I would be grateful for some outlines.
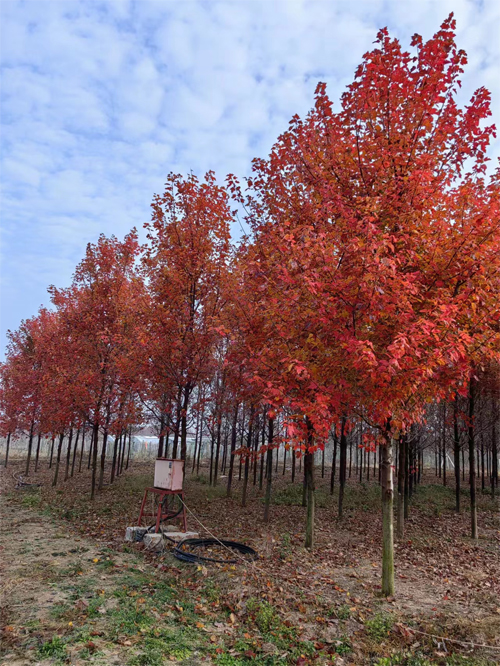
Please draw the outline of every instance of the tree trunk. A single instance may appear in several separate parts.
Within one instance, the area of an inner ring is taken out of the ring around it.
[[[200,415],[198,411],[197,413],[196,419],[195,438],[195,443],[193,456],[192,463],[191,474],[193,475],[195,470],[198,448],[199,427],[200,421]]]
[[[223,415],[219,414],[217,428],[216,451],[213,478],[213,485],[216,486],[217,484],[218,470],[220,453],[221,437],[222,420],[222,416]]]
[[[52,483],[52,485],[54,488],[57,484],[59,472],[60,461],[63,441],[64,439],[64,433],[61,433],[59,439],[56,457],[56,462],[54,475]]]
[[[126,460],[125,469],[126,470],[128,469],[130,460],[131,444],[132,430],[132,426],[130,426],[128,434],[127,458]]]
[[[341,423],[340,444],[340,458],[339,481],[338,515],[339,520],[343,518],[343,508],[344,494],[346,479],[347,448],[347,441],[345,433],[346,418],[342,417]]]
[[[304,465],[305,473],[307,500],[306,525],[305,544],[305,548],[312,549],[314,545],[314,528],[315,506],[315,494],[314,471],[314,453],[309,450],[314,444],[313,438],[314,436],[312,423],[307,418],[308,440],[308,449],[305,455]],[[322,460],[322,467],[324,470],[324,454]]]
[[[101,491],[104,485],[104,477],[105,465],[107,450],[108,431],[109,417],[106,422],[106,426],[103,433],[103,439],[101,452],[100,463],[99,481],[98,486],[98,490]]]
[[[455,467],[454,471],[455,479],[455,509],[457,513],[460,513],[461,508],[460,503],[461,482],[460,473],[460,440],[458,418],[458,396],[456,393],[455,396],[453,406],[453,435],[454,463]]]
[[[84,424],[82,432],[82,440],[80,456],[79,461],[79,470],[78,468],[79,473],[81,472],[83,456],[84,455],[85,437],[86,430]]]
[[[249,471],[249,458],[252,444],[253,426],[254,408],[252,404],[250,412],[248,427],[249,428],[247,438],[247,449],[245,458],[244,471],[244,476],[242,493],[241,506],[244,507],[246,506]]]
[[[121,439],[121,436],[119,437],[115,435],[114,441],[113,452],[112,466],[111,473],[110,481],[111,485],[114,482],[115,474],[117,459],[118,449],[119,443]]]
[[[33,438],[34,426],[34,418],[31,423],[31,425],[29,437],[28,450],[26,466],[25,471],[25,475],[28,476],[32,451]]]
[[[492,430],[492,450],[491,473],[491,491],[492,497],[495,497],[495,490],[498,484],[498,455],[497,448],[496,425],[496,417],[495,413],[493,417]]]
[[[71,468],[71,472],[70,476],[72,477],[74,476],[75,462],[78,448],[78,444],[80,432],[80,428],[77,429],[77,430],[75,442],[73,451],[73,455]]]
[[[209,485],[212,486],[213,482],[213,474],[214,460],[215,438],[215,427],[214,427],[211,434],[210,458],[209,477]]]
[[[184,397],[181,414],[181,459],[186,461],[187,455],[187,414],[189,405],[189,401],[192,388],[188,385],[184,389]]]
[[[7,467],[9,454],[11,437],[11,432],[9,432],[7,436],[6,448],[6,452],[5,457],[4,467]]]
[[[404,493],[405,483],[406,461],[406,436],[401,434],[399,439],[398,474],[398,495],[397,518],[397,535],[399,539],[403,539],[404,535]]]
[[[95,495],[96,480],[97,470],[97,457],[99,426],[97,422],[93,428],[92,440],[91,441],[92,463],[92,468],[91,491],[91,500],[93,500]]]
[[[334,425],[333,432],[333,444],[334,442],[332,461],[330,480],[330,494],[334,494],[334,488],[336,469],[337,447],[336,427]]]
[[[50,470],[52,466],[54,447],[55,437],[52,437],[51,440],[50,458],[49,463],[49,468]]]
[[[73,437],[73,428],[70,428],[69,436],[68,440],[66,456],[66,460],[65,473],[64,481],[66,481],[69,477],[69,471],[71,456],[71,449]]]
[[[382,490],[382,527],[383,537],[382,560],[382,594],[385,596],[393,596],[395,591],[394,584],[394,549],[393,526],[393,478],[392,467],[393,445],[392,439],[387,439],[385,443],[381,448],[382,456],[382,474],[381,478]]]
[[[237,424],[239,408],[239,404],[236,404],[234,412],[231,433],[230,455],[228,476],[227,483],[227,491],[226,496],[229,497],[231,496],[232,488],[232,482],[234,470],[234,461],[236,445],[237,435]]]
[[[472,539],[478,539],[477,520],[476,491],[475,449],[475,426],[474,422],[475,412],[475,380],[471,376],[469,384],[468,436],[469,456],[469,472],[470,494],[471,518],[471,535]]]
[[[36,451],[35,460],[35,472],[37,472],[38,466],[40,449],[41,439],[41,433],[38,434]]]
[[[291,451],[292,461],[291,480],[293,484],[295,482],[296,468],[296,456],[295,451],[292,447]]]
[[[444,402],[443,409],[443,420],[442,443],[443,467],[443,485],[446,486],[447,484],[447,472],[446,449],[446,405]]]
[[[268,523],[269,522],[272,481],[272,475],[273,451],[272,446],[274,434],[274,418],[269,418],[268,425],[268,446],[266,458],[267,468],[267,480],[265,498],[264,523]]]

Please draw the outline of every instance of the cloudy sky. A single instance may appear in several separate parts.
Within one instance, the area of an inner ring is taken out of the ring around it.
[[[202,173],[213,168],[221,180],[230,172],[243,176],[249,173],[251,158],[268,154],[270,146],[295,113],[305,114],[312,104],[316,82],[324,80],[335,103],[381,27],[385,26],[406,45],[415,31],[429,38],[452,10],[458,21],[458,44],[469,53],[469,65],[463,81],[462,98],[465,103],[474,89],[484,84],[492,92],[494,119],[500,118],[500,0],[232,0],[228,2],[184,0],[63,1],[41,0],[1,0],[1,257],[1,352],[5,344],[5,333],[48,302],[47,285],[67,286],[88,242],[95,242],[100,232],[122,236],[133,226],[140,228],[149,219],[152,194],[161,191],[168,171]],[[500,154],[498,140],[491,153],[494,158]]]

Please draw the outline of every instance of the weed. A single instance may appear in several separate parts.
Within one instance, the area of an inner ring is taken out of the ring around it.
[[[84,566],[81,561],[76,561],[72,563],[67,567],[61,570],[59,574],[63,577],[73,577],[78,575],[82,573]]]
[[[98,566],[100,570],[108,571],[112,570],[115,566],[115,562],[110,558],[108,557],[99,561]]]
[[[365,627],[369,636],[373,639],[380,640],[388,636],[394,623],[394,618],[386,614],[378,613],[371,619],[366,621]]]
[[[219,587],[211,580],[207,580],[204,590],[207,600],[211,602],[215,602],[219,600],[221,595],[221,591]]]
[[[404,651],[405,652],[398,652],[388,657],[379,657],[373,666],[433,666],[433,663],[424,655],[420,652],[412,653]]]
[[[137,634],[138,631],[149,629],[153,623],[154,619],[145,607],[145,604],[140,604],[132,599],[124,599],[117,609],[113,609],[110,613],[110,632],[113,637],[117,637],[121,634],[132,635]]]
[[[45,658],[52,658],[61,659],[66,656],[66,647],[61,638],[55,635],[51,640],[46,642],[40,646],[38,650],[40,657]]]
[[[334,616],[340,620],[346,620],[350,619],[351,615],[351,611],[349,605],[344,604],[339,607],[330,609],[329,614]]]
[[[132,666],[163,666],[164,662],[164,658],[162,652],[156,649],[147,649],[140,654],[133,657],[128,663]]]
[[[27,508],[39,508],[42,500],[40,490],[36,490],[27,493],[22,497],[21,502],[22,505]]]
[[[58,604],[54,604],[50,611],[50,615],[55,619],[65,619],[68,615],[68,613],[72,610],[70,606],[66,603],[60,603]]]
[[[291,541],[291,535],[287,532],[282,535],[280,547],[280,558],[283,560],[288,560],[292,554]]]
[[[303,492],[302,486],[290,484],[281,489],[277,490],[272,496],[271,503],[277,505],[298,506],[302,506]],[[329,495],[321,488],[316,490],[315,495],[315,505],[320,508],[325,508],[329,505],[330,499]]]
[[[343,636],[335,642],[335,650],[336,654],[340,655],[344,655],[349,654],[352,650],[352,646],[350,641],[347,636]]]
[[[278,628],[281,623],[279,616],[275,608],[268,602],[264,601],[260,601],[254,598],[250,598],[247,602],[247,609],[251,616],[252,615],[257,626],[262,633],[267,633],[274,629]]]

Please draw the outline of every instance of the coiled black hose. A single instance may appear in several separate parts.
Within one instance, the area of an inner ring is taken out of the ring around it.
[[[231,560],[226,560],[205,557],[189,550],[184,550],[187,546],[191,549],[217,545],[222,545],[228,549],[236,551],[244,555],[250,556],[250,559],[257,559],[257,552],[251,547],[241,543],[227,540],[221,540],[213,538],[193,539],[186,539],[179,543],[173,550],[173,555],[179,560],[191,563],[203,562],[229,564],[237,564],[242,558]]]

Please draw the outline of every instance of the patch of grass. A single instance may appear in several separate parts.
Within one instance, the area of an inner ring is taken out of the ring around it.
[[[331,607],[328,612],[328,615],[335,617],[340,620],[346,620],[350,619],[351,615],[351,611],[349,605],[344,604],[338,607]]]
[[[29,508],[36,509],[40,507],[42,499],[40,489],[35,489],[26,492],[21,499],[21,503],[23,507]]]
[[[84,568],[83,562],[81,561],[76,561],[72,563],[65,568],[61,569],[60,574],[63,577],[73,577],[78,575],[82,573]]]
[[[250,598],[247,602],[247,611],[259,629],[263,633],[267,633],[274,629],[277,629],[281,624],[280,618],[275,608],[268,602],[259,600],[255,598]]]
[[[155,619],[146,606],[146,603],[139,603],[140,599],[130,598],[122,600],[118,608],[109,611],[110,633],[111,637],[115,639],[119,636],[124,634],[128,636],[147,631],[154,623]]]
[[[352,652],[352,645],[349,638],[347,636],[343,636],[335,642],[334,647],[336,654],[340,655],[344,655],[348,654]]]
[[[390,615],[381,613],[377,613],[373,618],[366,621],[365,624],[365,629],[370,637],[376,640],[380,640],[388,636],[394,623],[394,618]]]
[[[60,637],[56,636],[49,641],[47,641],[40,646],[38,650],[39,656],[43,658],[48,658],[63,659],[66,655],[66,647],[63,641]]]
[[[380,510],[381,493],[380,488],[377,484],[363,482],[357,486],[345,485],[344,506],[346,510],[361,510],[367,512],[376,511]]]
[[[284,487],[279,489],[274,492],[271,498],[271,503],[275,505],[298,506],[302,506],[303,490],[302,485],[296,484],[289,484]],[[329,505],[331,500],[329,495],[323,488],[318,488],[315,492],[315,506],[321,508],[325,508]],[[262,498],[261,502],[264,502],[264,498]]]
[[[279,552],[281,560],[287,560],[292,556],[291,538],[290,534],[286,531],[281,538],[280,548]]]
[[[163,666],[164,662],[164,657],[161,651],[157,649],[151,648],[145,648],[143,652],[135,656],[128,662],[130,666]]]
[[[221,596],[222,592],[219,586],[215,584],[214,580],[208,579],[204,588],[204,593],[206,597],[209,602],[215,602],[219,601]]]
[[[52,618],[59,620],[68,618],[68,613],[72,612],[72,608],[66,603],[57,603],[59,604],[54,604],[50,610],[50,614]]]

